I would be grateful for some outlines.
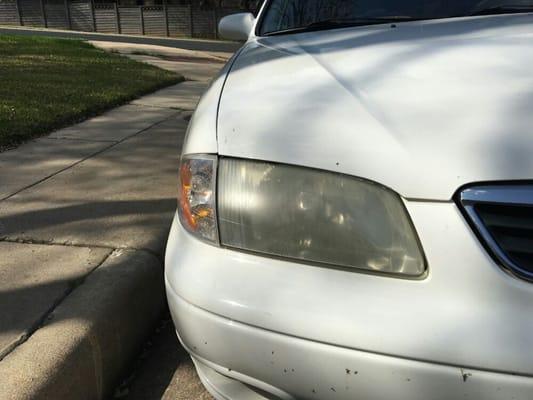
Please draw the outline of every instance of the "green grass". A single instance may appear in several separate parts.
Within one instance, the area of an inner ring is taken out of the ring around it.
[[[0,35],[0,151],[17,145],[27,140],[83,120],[157,89],[184,80],[179,75],[114,54],[110,54],[81,41],[72,40]]]

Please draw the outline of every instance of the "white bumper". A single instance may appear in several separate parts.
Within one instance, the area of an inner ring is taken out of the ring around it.
[[[407,206],[421,239],[429,264],[429,276],[418,282],[314,267],[261,257],[207,245],[191,237],[175,222],[169,240],[166,264],[167,291],[170,308],[180,338],[198,364],[204,380],[214,371],[274,394],[280,399],[345,399],[446,400],[462,398],[484,400],[533,399],[533,315],[533,286],[506,275],[488,256],[453,203],[407,202]],[[235,381],[212,374],[223,388],[210,388],[222,399],[260,399],[255,392]],[[223,395],[224,390],[232,387],[238,395]]]

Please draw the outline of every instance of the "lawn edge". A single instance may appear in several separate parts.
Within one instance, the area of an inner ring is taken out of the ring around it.
[[[5,144],[0,143],[0,153],[15,149],[20,146],[33,140],[41,138],[61,129],[81,123],[87,120],[101,115],[113,109],[130,103],[135,100],[158,91],[165,88],[187,81],[186,77],[176,72],[171,72],[152,64],[148,64],[153,68],[163,71],[169,75],[168,79],[145,89],[137,91],[129,96],[125,96],[114,101],[93,106],[79,114],[46,126],[21,140],[14,140],[13,142]],[[106,52],[90,43],[86,40],[78,38],[72,39],[60,37],[56,37],[34,36],[38,39],[44,38],[54,40],[74,40],[88,45],[91,48],[106,53]],[[131,62],[141,64],[147,64],[132,59],[125,55],[113,53],[107,53],[112,57],[121,57]]]
[[[153,87],[129,97],[115,103],[103,106],[87,112],[79,117],[63,121],[43,131],[21,141],[19,141],[11,145],[0,146],[0,153],[6,151],[13,150],[24,144],[49,135],[56,131],[78,124],[95,117],[105,114],[105,113],[114,109],[131,103],[131,102],[171,86],[186,82],[187,80],[183,75],[177,74],[176,79]]]

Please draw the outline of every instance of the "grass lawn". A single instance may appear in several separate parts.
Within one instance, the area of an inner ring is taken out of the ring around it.
[[[83,120],[157,89],[184,80],[179,75],[114,54],[107,53],[84,42],[73,40],[0,35],[0,150],[15,146],[24,141]]]

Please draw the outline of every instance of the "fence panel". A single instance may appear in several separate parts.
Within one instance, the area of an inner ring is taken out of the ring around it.
[[[23,25],[27,26],[38,27],[44,27],[44,23],[41,5],[40,1],[30,0],[19,0],[19,4]]]
[[[190,0],[190,4],[185,3],[147,6],[119,6],[110,0],[106,3],[93,3],[94,0],[18,0],[18,9],[16,0],[0,0],[0,24],[22,25],[93,32],[116,33],[139,35],[206,38],[210,39],[217,38],[217,26],[221,18],[227,15],[242,11],[237,5],[237,0],[233,3],[224,2],[224,6],[215,9],[203,7],[195,0]]]
[[[91,9],[91,3],[82,1],[70,2],[70,13],[72,29],[74,30],[90,32],[94,31],[92,10]]]
[[[166,27],[165,12],[163,6],[147,6],[141,7],[143,14],[145,35],[154,36],[166,36]]]
[[[115,3],[98,3],[94,5],[96,31],[102,33],[118,33],[118,28],[116,16]]]
[[[169,31],[169,35],[173,37],[191,37],[191,15],[190,6],[186,5],[169,5],[167,8]]]
[[[193,12],[192,16],[193,20],[193,26],[192,37],[197,38],[215,38],[215,11],[211,9],[204,9],[193,7]]]
[[[18,16],[16,0],[0,0],[0,24],[9,25],[19,25],[19,16]]]
[[[119,7],[119,15],[120,21],[121,33],[125,34],[140,35],[142,34],[141,21],[141,11],[140,7]]]
[[[224,7],[222,8],[217,8],[217,13],[216,11],[217,17],[217,23],[224,17],[232,14],[244,12],[241,9],[233,7]]]
[[[45,12],[47,23],[47,27],[51,28],[60,29],[69,29],[68,17],[65,9],[65,5],[64,0],[48,0],[44,3],[45,5]]]

